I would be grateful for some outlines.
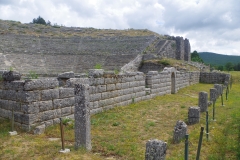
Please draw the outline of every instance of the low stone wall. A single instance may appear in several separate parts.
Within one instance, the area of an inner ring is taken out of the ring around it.
[[[227,80],[229,79],[226,79],[230,77],[230,74],[218,72],[201,72],[200,77],[200,83],[207,83],[212,84],[217,83],[222,84]]]
[[[88,77],[82,78],[70,78],[64,77],[64,79],[58,78],[48,78],[33,80],[14,81],[10,82],[4,81],[0,82],[0,117],[7,118],[11,118],[12,108],[14,112],[15,123],[23,129],[28,131],[37,126],[41,125],[48,126],[59,122],[59,118],[67,116],[73,117],[75,106],[75,99],[74,88],[76,84],[89,84],[89,101],[90,113],[93,114],[119,106],[129,105],[129,104],[140,101],[150,99],[156,96],[165,94],[176,93],[178,89],[185,87],[191,84],[198,83],[200,72],[177,72],[173,67],[162,72],[150,71],[146,74],[139,72],[126,73],[117,75],[112,72],[101,70],[90,70]]]

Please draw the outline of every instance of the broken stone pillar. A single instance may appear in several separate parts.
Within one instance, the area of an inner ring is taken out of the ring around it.
[[[160,141],[162,140],[152,139],[154,140],[149,140],[146,144],[145,160],[165,160],[166,153],[167,147],[167,146],[166,142]]]
[[[211,88],[210,91],[210,101],[215,102],[217,98],[217,89],[215,88]]]
[[[200,122],[200,108],[198,107],[189,107],[188,114],[188,124],[191,124],[189,125],[195,124]]]
[[[183,139],[187,133],[187,127],[186,123],[180,120],[178,121],[177,122],[175,127],[174,127],[173,142],[174,143],[179,143],[181,139]]]
[[[199,97],[198,106],[200,107],[200,111],[202,112],[206,112],[208,108],[208,93],[206,92],[199,92]]]
[[[75,120],[75,148],[78,149],[79,147],[83,147],[87,149],[87,150],[91,150],[91,135],[90,130],[91,132],[90,118],[89,99],[89,85],[85,84],[77,84],[76,83],[74,93],[75,91],[75,110],[74,114]]]

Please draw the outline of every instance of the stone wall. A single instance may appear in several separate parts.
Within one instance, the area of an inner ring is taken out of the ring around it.
[[[203,83],[216,84],[214,83],[223,84],[225,81],[227,76],[230,76],[230,74],[223,73],[219,72],[201,72],[200,77],[200,82]]]
[[[164,72],[150,71],[145,75],[143,72],[137,72],[125,73],[117,75],[112,72],[101,70],[89,70],[88,77],[78,78],[46,78],[34,80],[30,80],[14,81],[10,82],[2,81],[0,87],[0,117],[6,118],[10,118],[12,109],[13,107],[15,120],[16,124],[25,130],[30,130],[36,126],[43,125],[46,127],[59,122],[59,118],[67,116],[73,117],[75,106],[74,90],[75,84],[89,84],[89,91],[90,111],[92,115],[118,106],[130,105],[129,104],[144,100],[150,99],[156,96],[165,94],[176,93],[179,89],[198,82],[200,73],[198,72],[178,72],[173,68],[169,69],[164,69]]]
[[[22,81],[2,82],[0,86],[0,117],[6,118],[10,118],[12,113],[12,108],[14,112],[14,119],[16,124],[23,129],[28,131],[33,127],[42,124],[48,126],[59,122],[59,118],[65,116],[73,114],[74,110],[75,101],[74,96],[74,88],[59,88],[59,81],[55,78],[40,79],[31,81],[27,80]]]

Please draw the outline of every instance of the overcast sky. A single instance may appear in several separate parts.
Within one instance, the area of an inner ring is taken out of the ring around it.
[[[177,36],[182,36],[190,40],[192,51],[205,52],[205,51],[231,55],[240,55],[240,0],[0,0],[0,19],[7,20],[12,20],[19,21],[23,23],[27,23],[32,22],[33,18],[37,18],[39,15],[53,24],[55,23],[67,26],[103,28],[108,29],[126,29],[130,28],[139,29],[148,29],[156,32],[160,34],[165,34]]]

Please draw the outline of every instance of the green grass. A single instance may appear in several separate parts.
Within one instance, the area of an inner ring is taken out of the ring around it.
[[[173,130],[177,120],[182,120],[187,122],[188,107],[198,105],[198,92],[205,91],[209,93],[210,88],[212,88],[214,84],[196,84],[180,90],[176,94],[160,96],[151,100],[134,103],[128,106],[119,107],[91,116],[91,122],[92,152],[87,152],[83,149],[76,151],[74,149],[74,132],[73,125],[67,125],[65,128],[65,146],[72,151],[68,154],[61,154],[57,152],[61,149],[61,144],[60,140],[56,141],[49,141],[48,138],[60,138],[59,125],[49,127],[43,135],[33,135],[30,133],[19,132],[18,136],[11,137],[7,134],[10,129],[10,122],[1,120],[0,127],[0,159],[104,159],[139,160],[144,159],[145,149],[146,142],[150,139],[158,139],[167,142],[167,160],[177,160],[184,159],[184,140],[177,144],[172,143]],[[220,97],[216,103],[216,121],[212,121],[212,107],[209,107],[209,140],[208,142],[204,133],[200,159],[219,160],[223,159],[230,160],[240,159],[240,103],[239,99],[240,91],[240,72],[232,72],[234,82],[227,101],[224,99],[225,106],[221,106],[221,102]],[[188,126],[189,140],[189,159],[191,160],[196,158],[197,149],[200,131],[201,126],[205,127],[205,113],[201,113],[201,119],[199,124],[192,125]]]

